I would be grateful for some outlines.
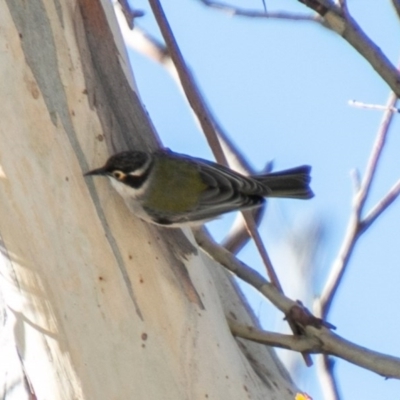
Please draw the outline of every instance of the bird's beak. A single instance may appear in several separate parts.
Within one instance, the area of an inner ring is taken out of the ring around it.
[[[95,169],[88,172],[84,174],[84,176],[99,175],[105,175],[106,173],[105,169],[104,168],[104,167],[96,169]]]

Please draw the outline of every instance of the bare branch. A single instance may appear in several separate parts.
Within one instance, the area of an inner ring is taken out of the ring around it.
[[[337,356],[359,366],[379,374],[387,378],[395,378],[400,379],[400,358],[390,356],[370,350],[349,341],[324,328],[319,329],[310,326],[305,329],[310,336],[298,336],[286,335],[263,331],[257,328],[242,325],[231,319],[228,320],[230,328],[234,335],[250,340],[276,347],[284,348],[300,352],[329,354]]]
[[[193,229],[194,237],[199,246],[215,260],[231,272],[257,290],[265,297],[276,307],[285,314],[289,312],[291,308],[297,304],[297,303],[285,297],[275,286],[270,283],[259,273],[237,259],[235,256],[212,240],[204,227],[198,229]]]
[[[367,196],[374,176],[376,172],[377,165],[381,155],[383,147],[384,147],[389,129],[391,123],[393,118],[393,112],[391,111],[395,106],[397,101],[397,97],[395,93],[392,93],[389,97],[386,107],[387,111],[385,112],[378,130],[377,138],[373,148],[372,153],[367,166],[365,175],[361,187],[359,195],[360,199],[360,205],[359,203],[360,213],[365,201]]]
[[[279,334],[265,331],[252,327],[240,325],[236,321],[228,320],[231,331],[235,335],[250,340],[272,346],[300,352],[329,354],[336,356],[349,362],[374,372],[387,378],[393,378],[400,379],[400,358],[395,357],[367,349],[343,338],[324,328],[318,329],[314,327],[306,327],[309,334],[312,330],[312,335],[308,336],[298,336]]]
[[[251,211],[242,211],[242,213],[249,231],[250,236],[252,237],[259,252],[267,271],[267,274],[271,282],[279,291],[283,293],[283,290],[278,278],[266,249],[259,233],[256,225],[252,216]]]
[[[347,265],[358,238],[358,233],[359,221],[353,209],[353,214],[350,219],[344,239],[338,255],[333,264],[325,286],[319,299],[315,300],[314,309],[317,315],[321,317],[325,315],[328,315],[333,299],[345,273]]]
[[[380,213],[388,207],[393,202],[396,197],[396,186],[391,190],[395,190],[382,205],[374,210],[375,217],[370,218],[368,224],[361,220],[361,216],[366,199],[369,193],[370,189],[387,136],[390,124],[393,117],[393,112],[391,111],[395,106],[397,97],[393,92],[389,97],[386,107],[386,111],[381,122],[373,148],[366,169],[365,175],[359,190],[354,197],[354,204],[352,213],[344,239],[338,255],[334,262],[329,276],[320,298],[316,300],[315,306],[317,310],[317,314],[323,318],[327,316],[335,294],[341,282],[357,240],[361,233],[367,229]]]
[[[319,352],[336,356],[386,377],[391,377],[400,379],[400,359],[395,357],[372,351],[348,341],[333,333],[322,326],[317,328],[307,323],[304,327],[304,331],[307,339],[298,346],[304,346],[308,343],[310,347],[304,350],[308,352],[316,352],[315,344],[320,342]],[[204,229],[200,228],[192,231],[194,231],[195,238],[200,247],[216,261],[233,273],[239,278],[246,282],[256,289],[275,305],[277,308],[287,315],[294,309],[298,307],[298,303],[291,300],[281,293],[260,274],[237,259],[225,249],[216,244],[206,233]],[[288,346],[297,351],[304,351],[302,347],[295,349],[296,345],[285,335],[274,336],[269,333],[263,338],[263,332],[254,328],[249,328],[253,332],[258,342],[264,341],[269,344],[273,341],[281,347]],[[246,338],[250,338],[251,334],[248,329],[244,328]],[[235,325],[235,334],[243,330]],[[300,336],[299,341],[303,340]]]
[[[203,98],[187,65],[178,46],[160,3],[159,0],[149,0],[149,2],[168,49],[170,55],[175,65],[184,91],[189,103],[196,114],[202,127],[204,133],[217,161],[221,164],[227,166],[227,161],[222,149],[221,145],[217,137],[213,120]]]
[[[319,339],[323,344],[323,352],[332,355],[339,357],[351,363],[374,372],[386,378],[393,378],[400,379],[400,358],[385,354],[373,351],[349,341],[324,328],[318,329],[311,326],[306,326],[306,333]]]
[[[321,351],[321,342],[314,337],[298,336],[277,333],[265,331],[255,327],[241,324],[229,317],[227,319],[231,332],[235,336],[270,346],[287,349],[298,352],[317,353]]]
[[[247,243],[250,238],[249,234],[245,226],[242,214],[238,213],[238,214],[230,230],[226,236],[222,241],[222,246],[232,253],[237,254]],[[258,228],[266,209],[267,202],[265,202],[262,207],[259,207],[251,211],[255,222]]]
[[[381,50],[365,33],[353,18],[349,15],[344,13],[339,7],[324,0],[298,0],[321,15],[330,28],[340,35],[364,57],[371,65],[381,77],[389,86],[396,95],[400,97],[400,73]]]

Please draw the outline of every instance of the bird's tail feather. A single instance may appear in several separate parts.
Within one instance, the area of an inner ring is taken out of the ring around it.
[[[311,179],[310,175],[311,167],[306,165],[282,171],[270,173],[265,175],[260,175],[252,176],[252,178],[260,182],[268,188],[266,195],[268,197],[281,197],[301,199],[307,199],[311,198],[315,195],[310,188],[309,185]]]

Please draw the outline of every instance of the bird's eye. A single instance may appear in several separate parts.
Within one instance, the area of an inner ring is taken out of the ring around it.
[[[118,170],[116,170],[112,172],[112,176],[116,179],[118,180],[122,180],[124,177],[126,175],[122,172]]]

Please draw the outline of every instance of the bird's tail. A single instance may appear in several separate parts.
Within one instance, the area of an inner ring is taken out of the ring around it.
[[[310,175],[311,167],[306,165],[282,171],[261,175],[252,176],[251,177],[264,185],[269,189],[266,193],[266,197],[278,197],[302,199],[307,199],[311,198],[315,195],[310,188],[309,185],[311,179]]]

